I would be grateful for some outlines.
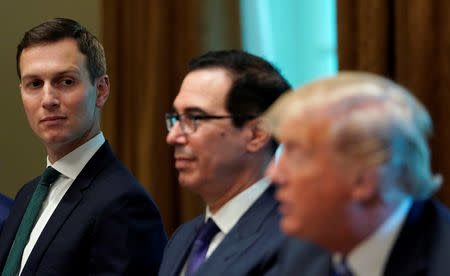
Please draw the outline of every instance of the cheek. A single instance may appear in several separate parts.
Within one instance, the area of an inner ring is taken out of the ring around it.
[[[24,109],[25,112],[27,117],[30,122],[33,121],[34,117],[38,116],[39,115],[35,113],[38,111],[39,107],[39,103],[37,99],[33,99],[32,97],[22,96],[22,101]]]
[[[291,183],[289,186],[291,195],[294,197],[299,198],[305,197],[308,194],[312,192],[311,189],[316,181],[315,177],[313,175],[309,175],[304,173],[299,173],[299,171],[294,172],[289,178],[289,182]]]
[[[89,94],[83,94],[84,95],[80,96],[75,95],[69,98],[65,101],[66,103],[65,108],[66,106],[66,111],[68,111],[72,113],[79,118],[91,118],[93,113],[95,109],[95,101],[96,103],[95,95]]]
[[[297,222],[301,222],[307,217],[313,216],[317,211],[316,209],[323,203],[321,199],[322,197],[321,193],[322,193],[320,178],[314,174],[309,175],[303,174],[297,174],[292,176],[290,184],[286,190],[286,195],[290,197],[290,201],[292,205],[294,218]]]
[[[280,222],[280,226],[285,233],[292,236],[297,236],[301,233],[304,226],[304,221],[310,221],[310,213],[309,209],[311,207],[305,192],[297,186],[295,186],[290,189],[285,191],[287,192],[285,203],[288,203],[282,207],[287,207],[287,210],[283,213],[282,218]]]
[[[198,169],[201,171],[200,174],[206,176],[204,177],[216,175],[218,173],[217,170],[220,166],[221,156],[212,148],[208,146],[203,145],[203,147],[199,149],[198,147],[196,152],[198,159]]]

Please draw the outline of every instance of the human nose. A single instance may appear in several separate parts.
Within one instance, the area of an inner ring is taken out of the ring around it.
[[[277,185],[277,186],[281,185],[283,181],[282,176],[282,175],[280,172],[280,162],[284,162],[282,161],[282,157],[281,155],[279,159],[275,157],[271,160],[266,170],[265,175],[270,178],[273,185]]]
[[[45,84],[43,87],[43,91],[42,106],[46,109],[53,109],[59,106],[59,100],[57,94],[57,92],[52,88],[50,84]]]
[[[177,120],[168,133],[166,139],[167,144],[171,145],[180,144],[185,144],[187,140],[186,141],[186,136],[183,131],[179,120]]]

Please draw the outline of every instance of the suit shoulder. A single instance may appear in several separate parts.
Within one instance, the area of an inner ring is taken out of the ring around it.
[[[92,217],[107,217],[113,215],[121,210],[127,210],[134,213],[145,213],[149,216],[153,217],[160,218],[159,212],[151,196],[125,166],[119,161],[107,146],[106,148],[100,148],[98,153],[96,153],[86,165],[77,177],[68,192],[76,194],[76,190],[81,190],[83,194],[83,202],[80,203],[80,207],[83,207],[90,212]]]
[[[450,275],[450,264],[448,260],[450,257],[450,251],[447,249],[450,248],[450,210],[439,202],[433,199],[425,202],[425,210],[424,212],[426,219],[422,229],[428,229],[420,233],[420,234],[429,247],[425,248],[426,253],[423,259],[427,259],[426,263],[429,269],[429,275]]]
[[[92,180],[89,189],[96,191],[100,191],[105,195],[104,199],[112,199],[118,197],[122,197],[125,195],[129,196],[130,195],[146,198],[153,201],[148,193],[139,182],[120,160],[115,157],[111,151],[111,156],[106,161],[102,160],[97,163],[96,161],[88,163],[79,176],[81,178],[91,178]],[[99,162],[101,165],[97,166]]]
[[[449,248],[450,246],[450,210],[446,207],[437,201],[432,201],[433,207],[435,211],[435,217],[434,221],[436,229],[436,231],[433,235],[435,238],[439,240],[436,244],[440,246],[440,247],[445,246],[443,247]]]

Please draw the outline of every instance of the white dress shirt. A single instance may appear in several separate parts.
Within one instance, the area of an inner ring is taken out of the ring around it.
[[[49,192],[42,206],[35,224],[23,253],[19,275],[20,275],[25,265],[27,260],[33,249],[39,237],[56,208],[80,172],[105,141],[103,134],[99,132],[99,134],[60,159],[53,164],[49,160],[47,155],[47,166],[51,166],[62,174],[60,176],[50,187]]]
[[[219,245],[220,243],[244,214],[265,191],[270,186],[270,179],[266,178],[261,179],[234,197],[223,206],[214,214],[212,214],[208,206],[206,207],[205,222],[210,218],[214,221],[220,230],[212,239],[205,258],[207,259]],[[180,274],[180,276],[184,276],[186,271],[187,259]]]
[[[408,213],[412,205],[413,200],[409,197],[403,200],[391,216],[379,227],[375,233],[371,235],[351,251],[346,257],[348,266],[355,276],[382,276],[391,251],[405,221]],[[338,254],[333,254],[333,262],[337,264],[342,257],[342,255],[337,253]]]

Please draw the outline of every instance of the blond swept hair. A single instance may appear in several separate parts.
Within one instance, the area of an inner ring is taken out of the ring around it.
[[[271,131],[277,136],[278,128],[285,120],[291,120],[300,114],[312,119],[318,115],[328,118],[330,123],[327,133],[330,142],[336,153],[337,165],[348,166],[355,164],[382,168],[381,183],[382,195],[388,197],[392,194],[399,194],[408,195],[418,199],[423,199],[427,198],[440,187],[442,181],[440,176],[434,176],[431,171],[430,162],[430,153],[427,140],[432,131],[432,122],[430,116],[425,108],[408,90],[388,79],[373,74],[361,72],[342,72],[330,78],[318,80],[287,93],[274,103],[264,116]]]

